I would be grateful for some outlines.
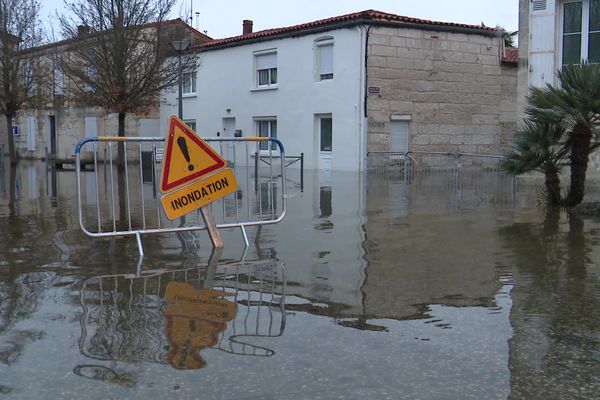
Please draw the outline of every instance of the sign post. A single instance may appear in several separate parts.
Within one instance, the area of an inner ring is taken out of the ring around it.
[[[223,247],[223,243],[212,214],[206,205],[235,191],[237,184],[232,170],[226,167],[226,161],[181,120],[173,115],[169,119],[165,144],[164,160],[162,169],[160,191],[165,194],[160,198],[167,219],[174,220],[199,208],[214,247],[219,248]]]

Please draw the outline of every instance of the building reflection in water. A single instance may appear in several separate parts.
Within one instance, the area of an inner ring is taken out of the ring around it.
[[[197,369],[207,366],[202,354],[210,349],[245,356],[268,357],[276,353],[272,349],[247,342],[253,337],[267,338],[281,336],[285,326],[285,300],[286,277],[284,265],[276,260],[260,260],[239,262],[186,269],[146,271],[141,277],[129,274],[97,276],[87,279],[82,286],[80,299],[83,312],[80,320],[81,332],[79,347],[81,353],[92,360],[118,362],[150,362],[168,364],[178,369]],[[85,377],[116,378],[122,375],[113,368],[108,373],[103,365],[86,365],[86,369],[79,366],[73,371]]]

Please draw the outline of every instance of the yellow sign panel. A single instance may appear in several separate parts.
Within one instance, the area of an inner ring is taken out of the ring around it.
[[[226,166],[226,161],[190,128],[182,121],[174,116],[170,116],[168,124],[167,135],[165,145],[165,152],[162,170],[160,190],[164,193],[174,190],[203,177]]]
[[[168,219],[173,220],[200,208],[235,191],[237,187],[237,184],[232,170],[227,168],[207,178],[175,191],[164,195],[161,200],[165,213]]]
[[[190,284],[175,282],[170,282],[167,286],[165,293],[165,299],[168,304],[165,309],[166,323],[166,335],[170,344],[169,352],[167,358],[172,366],[178,369],[196,369],[205,367],[206,363],[199,354],[202,349],[213,346],[218,343],[219,333],[226,329],[227,323],[235,318],[237,311],[237,304],[222,298],[231,294],[226,292],[213,290],[196,290]]]

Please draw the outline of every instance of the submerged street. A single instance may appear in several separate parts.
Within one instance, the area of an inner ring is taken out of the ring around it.
[[[0,228],[3,239],[0,245],[0,396],[12,399],[49,398],[60,399],[83,398],[332,399],[341,398],[406,399],[509,399],[552,398],[591,399],[600,392],[600,220],[538,208],[536,187],[494,172],[427,173],[406,177],[333,172],[323,173],[306,171],[302,191],[296,170],[288,170],[288,214],[280,224],[248,229],[250,246],[246,251],[240,230],[223,230],[224,251],[215,259],[207,232],[183,232],[142,237],[146,256],[139,258],[135,238],[93,239],[84,235],[78,224],[74,172],[49,170],[45,163],[21,161],[13,178],[6,166],[0,176]]]

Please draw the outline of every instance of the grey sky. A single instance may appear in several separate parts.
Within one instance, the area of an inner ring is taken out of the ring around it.
[[[241,34],[243,19],[254,20],[254,31],[298,24],[358,11],[372,9],[395,14],[426,19],[473,24],[485,23],[490,26],[500,25],[509,31],[518,30],[518,0],[344,0],[306,0],[302,1],[280,0],[181,0],[183,7],[188,10],[192,1],[194,13],[199,12],[200,30],[206,30],[209,36],[217,39]],[[64,9],[62,0],[43,0],[42,16],[45,20],[48,15]],[[173,17],[181,16],[179,7],[173,12]]]

